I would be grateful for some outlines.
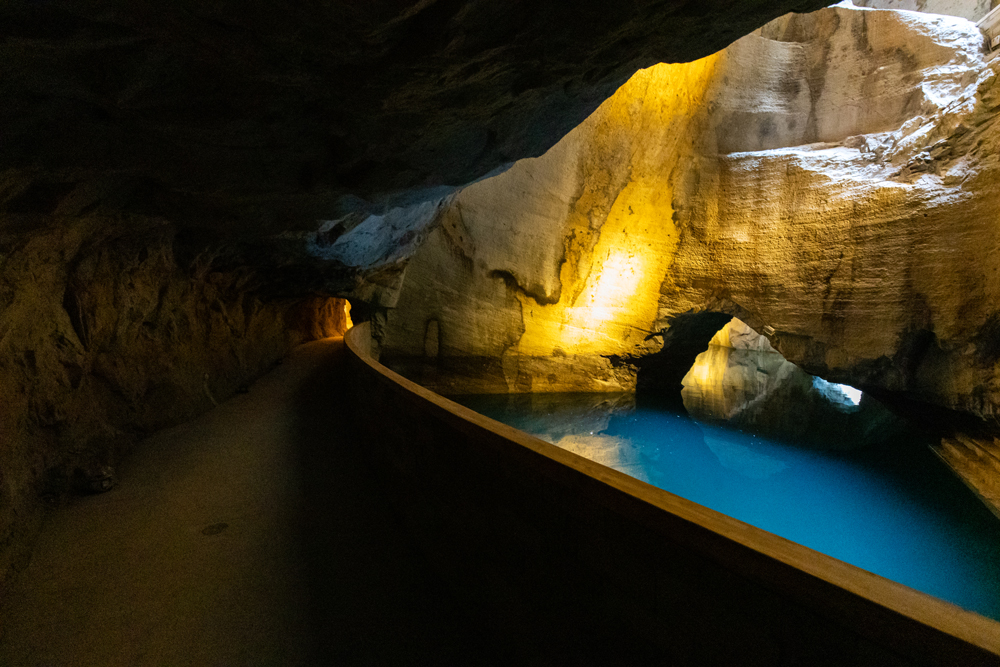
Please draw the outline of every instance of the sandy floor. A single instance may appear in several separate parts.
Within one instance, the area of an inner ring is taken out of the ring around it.
[[[342,402],[350,386],[339,338],[302,345],[246,394],[234,398],[197,420],[162,432],[142,443],[121,468],[119,486],[106,494],[77,498],[50,514],[30,565],[22,574],[0,614],[0,665],[152,665],[467,664],[485,659],[481,635],[426,570],[367,473]]]

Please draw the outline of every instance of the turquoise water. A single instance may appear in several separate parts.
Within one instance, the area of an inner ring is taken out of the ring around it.
[[[761,394],[734,396],[730,385],[713,397],[704,387],[686,389],[683,403],[675,396],[646,396],[637,401],[633,394],[569,394],[485,395],[451,397],[467,407],[688,499],[847,562],[1000,621],[1000,523],[929,450],[930,438],[885,415],[879,406],[865,397],[859,407],[844,401],[823,408],[823,397],[811,395],[809,408],[770,401],[767,419],[757,429],[747,415],[761,403]],[[786,418],[774,417],[783,408]]]

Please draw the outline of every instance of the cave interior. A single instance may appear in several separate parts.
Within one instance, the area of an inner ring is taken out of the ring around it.
[[[835,394],[856,390],[929,436],[935,453],[976,499],[1000,517],[1000,162],[1000,15],[996,0],[778,0],[636,0],[628,3],[459,0],[339,0],[313,4],[10,0],[0,7],[0,540],[0,639],[0,663],[161,664],[198,658],[216,664],[372,664],[416,659],[532,664],[602,664],[633,651],[620,640],[589,644],[567,629],[549,635],[509,617],[491,632],[438,580],[361,454],[368,436],[339,338],[356,323],[367,323],[372,354],[388,367],[442,395],[622,394],[679,397],[697,384],[697,359],[711,344],[776,352]],[[226,596],[272,574],[254,555],[268,538],[303,545],[293,567],[247,598]],[[233,540],[233,551],[204,556],[153,536],[160,521],[203,539]],[[146,557],[164,579],[93,573],[107,540],[120,541],[115,568]],[[281,510],[209,499],[214,475],[233,478],[217,488],[292,498]],[[215,573],[237,557],[254,562],[202,595],[173,562]],[[198,620],[172,625],[181,607],[157,607],[157,596],[177,597]],[[151,598],[117,614],[106,611],[110,595]],[[739,411],[720,398],[700,398],[704,414]],[[68,620],[62,641],[54,641],[47,615]],[[264,523],[241,534],[233,518],[255,515]],[[332,575],[328,561],[359,572],[356,582]],[[281,600],[272,624],[259,625],[270,600]],[[192,637],[217,627],[200,654]],[[707,664],[686,653],[677,664]]]

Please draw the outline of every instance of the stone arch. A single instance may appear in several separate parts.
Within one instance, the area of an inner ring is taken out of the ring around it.
[[[697,356],[706,349],[714,336],[734,317],[740,320],[759,334],[770,335],[774,331],[754,313],[727,298],[714,298],[704,303],[701,307],[667,317],[656,336],[662,337],[662,348],[655,353],[639,358],[636,364],[638,368],[636,383],[637,390],[647,390],[666,389],[679,391],[682,379],[694,363]]]
[[[663,340],[663,347],[656,353],[638,359],[637,390],[666,389],[679,389],[684,376],[694,363],[696,357],[707,348],[712,338],[734,315],[718,310],[682,313],[671,318],[668,326],[659,333]]]

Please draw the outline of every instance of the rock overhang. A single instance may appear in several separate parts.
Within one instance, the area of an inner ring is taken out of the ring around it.
[[[502,358],[504,371],[475,386],[540,391],[635,386],[619,362],[657,350],[655,334],[684,313],[717,310],[777,331],[780,349],[813,373],[989,417],[993,411],[979,389],[995,371],[974,352],[997,302],[989,269],[995,263],[989,227],[996,213],[988,184],[996,180],[996,161],[985,147],[995,142],[995,61],[986,62],[981,32],[966,19],[843,7],[780,18],[713,57],[687,65],[661,65],[639,73],[597,112],[541,158],[518,163],[506,173],[463,189],[415,257],[384,335],[389,355],[421,354],[425,321],[434,320],[444,356]],[[565,371],[567,354],[591,370],[563,382],[546,382],[545,359]],[[632,297],[605,290],[609,273]],[[639,290],[643,272],[655,278]],[[622,284],[626,272],[638,280]]]
[[[0,18],[6,36],[0,48],[0,122],[6,130],[0,172],[5,175],[6,206],[45,216],[60,209],[72,215],[84,209],[152,214],[203,228],[218,225],[220,238],[263,235],[307,227],[330,216],[340,195],[351,193],[370,198],[438,185],[463,185],[517,159],[541,154],[580,122],[637,69],[661,61],[693,60],[717,49],[785,11],[817,8],[825,2],[638,2],[626,4],[533,2],[495,3],[471,0],[339,2],[317,5],[178,2],[164,5],[106,0],[70,4],[21,1],[5,3]]]

